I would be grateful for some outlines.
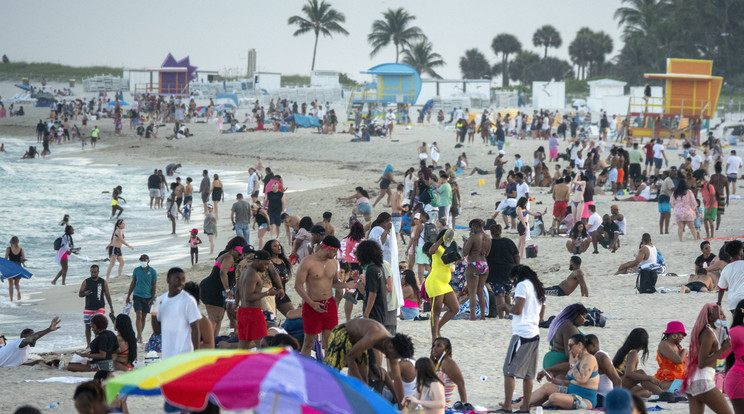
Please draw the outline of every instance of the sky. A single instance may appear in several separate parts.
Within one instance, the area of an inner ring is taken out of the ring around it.
[[[11,61],[50,62],[76,66],[97,65],[136,68],[158,68],[169,51],[178,59],[189,55],[192,64],[203,70],[245,70],[247,51],[253,47],[257,50],[257,70],[263,71],[310,75],[314,34],[293,37],[294,28],[286,24],[289,17],[300,14],[305,0],[227,0],[223,1],[167,0],[130,0],[123,2],[93,0],[3,1],[0,17],[0,54],[6,54]],[[542,25],[551,24],[560,32],[563,42],[559,49],[549,49],[548,55],[568,60],[568,46],[581,26],[604,31],[613,39],[614,47],[611,57],[615,56],[622,46],[620,29],[612,16],[623,0],[470,0],[454,1],[432,0],[380,1],[330,0],[331,5],[346,16],[344,26],[350,35],[320,36],[315,69],[341,71],[361,82],[368,78],[358,73],[378,64],[395,61],[394,46],[386,47],[372,59],[369,55],[371,49],[366,40],[373,21],[381,18],[384,10],[402,7],[416,16],[415,25],[419,26],[447,64],[437,72],[445,78],[461,78],[458,61],[466,49],[479,48],[493,65],[497,59],[490,47],[492,39],[500,33],[511,33],[519,39],[523,48],[542,55],[542,48],[532,46],[532,34]]]

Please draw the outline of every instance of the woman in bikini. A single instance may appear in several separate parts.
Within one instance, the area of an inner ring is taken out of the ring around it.
[[[725,317],[717,304],[705,304],[698,316],[690,335],[690,351],[685,367],[685,376],[683,387],[688,397],[690,414],[703,414],[707,405],[715,414],[731,414],[732,412],[721,392],[717,387],[715,378],[716,372],[717,360],[727,356],[731,347],[731,340],[727,335],[721,344],[715,328],[722,326],[722,321]]]
[[[569,239],[566,243],[567,250],[572,254],[580,254],[586,251],[591,245],[591,238],[586,231],[586,227],[582,221],[577,221],[574,225],[569,234]]]
[[[117,262],[119,262],[118,277],[122,276],[124,261],[121,249],[122,245],[129,247],[131,251],[135,249],[124,240],[123,231],[125,227],[125,221],[122,219],[118,219],[115,223],[114,231],[113,231],[110,242],[106,247],[110,261],[106,275],[106,280],[108,281],[111,271]]]
[[[569,187],[570,187],[570,198],[574,223],[581,221],[584,205],[584,192],[586,188],[586,182],[584,179],[583,173],[577,172]]]
[[[566,410],[592,410],[597,404],[597,392],[599,384],[599,373],[596,358],[586,350],[587,343],[586,338],[583,334],[576,334],[568,339],[570,369],[565,377],[549,377],[551,382],[544,385],[534,392],[530,402],[530,406],[544,405]]]
[[[642,328],[635,328],[630,333],[621,347],[614,356],[613,361],[613,365],[617,371],[621,378],[622,387],[643,398],[647,398],[654,394],[658,395],[663,391],[660,387],[660,381],[654,377],[645,373],[644,371],[638,368],[639,362],[646,362],[648,355],[648,342],[649,338],[646,330]]]
[[[209,275],[200,282],[200,292],[201,300],[205,305],[208,316],[214,327],[214,337],[219,336],[219,334],[225,313],[225,308],[227,301],[234,298],[234,288],[236,283],[235,268],[241,257],[246,242],[244,238],[238,236],[231,239],[228,243],[224,251],[220,253]]]
[[[490,252],[491,244],[489,237],[485,233],[483,220],[479,219],[472,219],[469,224],[471,235],[465,244],[463,250],[463,255],[467,260],[467,266],[465,274],[469,297],[470,313],[470,320],[476,320],[476,302],[481,310],[481,320],[485,320],[485,306],[486,302],[483,290],[489,273],[488,265],[486,258]]]
[[[112,355],[115,370],[128,371],[134,368],[133,364],[137,359],[137,341],[135,333],[132,326],[131,320],[128,315],[123,314],[119,314],[116,318],[114,327],[117,333],[117,337],[119,346],[118,351]]]
[[[445,404],[444,385],[437,375],[435,369],[433,362],[428,358],[421,358],[416,361],[415,367],[416,369],[416,393],[412,396],[406,396],[403,400],[402,405],[412,410],[423,409],[424,414],[444,414],[445,410]]]

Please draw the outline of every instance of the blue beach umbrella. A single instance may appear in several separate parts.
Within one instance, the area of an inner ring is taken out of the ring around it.
[[[129,104],[122,100],[118,100],[119,105],[122,106],[128,106]],[[110,106],[111,106],[115,105],[117,101],[111,101],[106,104]]]
[[[18,264],[4,258],[0,258],[0,280],[3,280],[11,278],[20,276],[21,278],[28,279],[33,276],[30,272]]]
[[[15,86],[19,88],[30,92],[31,88],[29,85],[19,84],[15,84]]]

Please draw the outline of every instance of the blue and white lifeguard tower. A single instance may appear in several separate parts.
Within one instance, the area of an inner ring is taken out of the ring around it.
[[[359,73],[374,75],[377,81],[366,84],[351,93],[349,105],[349,119],[353,119],[355,109],[360,110],[365,117],[371,112],[373,117],[383,113],[386,105],[396,105],[398,113],[401,108],[415,104],[421,91],[422,82],[419,74],[412,66],[396,63],[384,63]]]

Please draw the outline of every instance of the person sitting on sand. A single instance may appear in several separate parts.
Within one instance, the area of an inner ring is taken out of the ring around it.
[[[575,255],[571,257],[569,264],[569,269],[571,272],[568,277],[557,285],[545,288],[546,295],[553,296],[567,296],[571,295],[579,285],[581,288],[581,297],[588,297],[588,287],[585,281],[583,270],[581,268],[582,259],[578,256]]]
[[[630,333],[620,348],[616,353],[613,359],[613,365],[616,369],[622,380],[622,387],[627,389],[643,398],[649,398],[653,393],[657,395],[664,391],[660,387],[661,382],[654,377],[647,374],[642,370],[638,368],[639,362],[645,362],[648,356],[648,343],[649,337],[647,331],[642,328],[635,328]]]
[[[465,406],[469,405],[465,385],[465,381],[461,371],[458,365],[453,359],[451,342],[448,338],[441,337],[434,339],[431,350],[430,357],[435,366],[436,372],[438,376],[442,381],[444,385],[445,403],[447,407],[466,410]],[[455,387],[457,387],[460,399],[453,407],[452,403],[452,399]]]
[[[597,406],[597,395],[599,383],[599,373],[597,360],[587,349],[587,338],[578,333],[568,338],[567,345],[569,356],[570,368],[565,377],[552,377],[549,382],[533,392],[530,406],[544,405],[565,410],[590,410]]]
[[[566,307],[551,321],[547,337],[550,345],[550,350],[544,355],[543,362],[543,368],[548,371],[554,376],[558,374],[564,374],[570,369],[568,364],[570,349],[568,345],[570,338],[579,333],[578,327],[583,326],[587,316],[587,310],[580,302]],[[544,371],[538,375],[538,379],[542,378]]]
[[[90,319],[90,325],[95,337],[90,343],[90,352],[75,352],[76,355],[90,360],[90,364],[82,363],[70,363],[67,368],[70,372],[85,372],[103,370],[114,371],[114,366],[113,355],[119,350],[119,342],[115,334],[107,329],[108,325],[108,320],[105,315],[97,314]]]
[[[733,261],[733,260],[726,251],[726,247],[729,242],[730,241],[726,241],[722,246],[719,251],[718,255],[711,263],[706,269],[708,275],[712,278],[714,285],[717,285],[720,278],[721,271],[725,268],[727,264]]]
[[[674,380],[683,380],[685,375],[685,365],[688,354],[688,350],[684,349],[680,344],[687,335],[683,323],[678,321],[672,321],[667,324],[667,327],[658,346],[656,358],[659,368],[653,376],[661,382],[660,387],[664,390],[668,390]]]
[[[701,268],[707,268],[711,265],[713,261],[717,256],[712,252],[712,248],[709,241],[706,240],[700,243],[700,249],[702,254],[697,257],[695,261],[695,274]]]
[[[588,352],[595,356],[598,365],[599,375],[599,382],[596,408],[604,407],[604,397],[616,387],[620,387],[622,381],[617,371],[612,364],[612,361],[608,353],[600,349],[599,339],[596,335],[590,334],[586,336],[587,343],[586,347]]]
[[[612,220],[610,215],[605,214],[602,219],[602,223],[591,235],[592,242],[594,250],[592,254],[598,254],[598,244],[610,250],[613,254],[619,247],[619,226]]]
[[[58,325],[60,321],[60,317],[54,317],[47,329],[37,332],[29,328],[24,329],[20,334],[20,338],[6,343],[3,335],[4,346],[0,348],[0,368],[19,366],[26,363],[31,347],[35,347],[37,340],[46,335],[59,329]],[[29,364],[27,365],[32,365],[36,362]]]
[[[657,248],[652,243],[650,233],[643,233],[642,239],[636,258],[619,266],[616,274],[635,273],[638,269],[658,264],[657,263]]]
[[[715,288],[712,278],[707,274],[707,270],[704,268],[699,268],[696,274],[692,274],[689,276],[688,283],[682,286],[679,293],[699,292],[706,293],[713,292]]]
[[[425,414],[445,414],[445,402],[444,387],[442,382],[436,374],[433,362],[428,358],[421,358],[416,361],[416,394],[411,396],[406,396],[402,402],[402,406],[411,409],[419,411],[418,407],[422,407]]]
[[[569,234],[569,239],[566,243],[566,247],[569,253],[576,254],[584,253],[590,246],[592,242],[592,239],[587,232],[585,225],[582,221],[579,221],[574,224],[572,229]]]

